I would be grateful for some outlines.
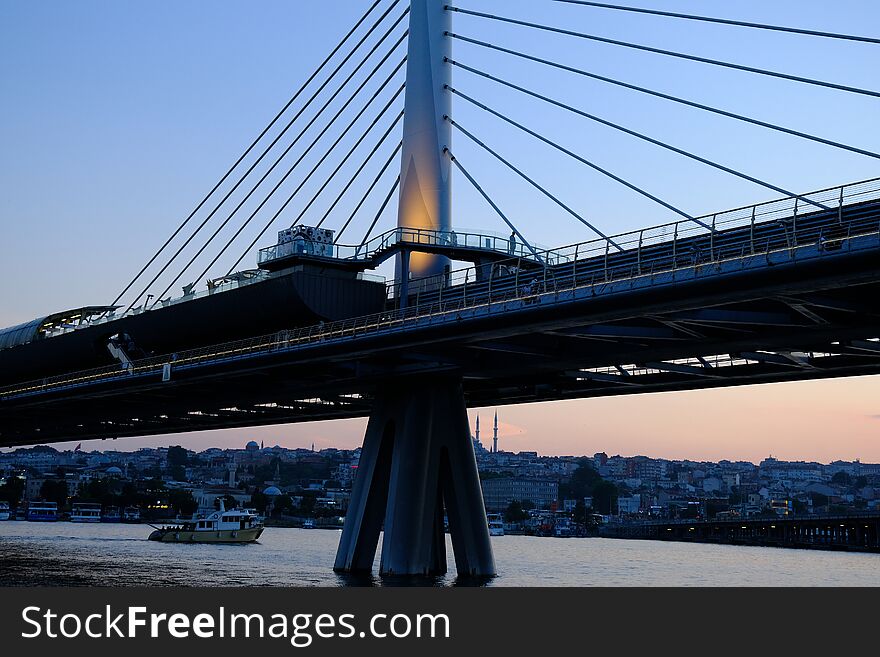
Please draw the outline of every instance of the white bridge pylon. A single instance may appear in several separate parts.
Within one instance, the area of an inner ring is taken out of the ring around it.
[[[451,65],[446,60],[451,54],[450,38],[446,34],[451,28],[451,12],[444,10],[447,0],[411,0],[406,80],[405,105],[398,217],[398,227],[447,231],[452,230],[451,207],[451,161],[444,149],[451,146],[451,125],[444,117],[451,114],[451,94],[446,87],[451,81]],[[422,278],[442,275],[450,262],[445,256],[420,253],[411,253],[408,264],[403,257],[397,262],[396,281],[401,282],[407,269],[412,278]]]

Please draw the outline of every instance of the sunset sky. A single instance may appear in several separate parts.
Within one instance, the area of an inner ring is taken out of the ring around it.
[[[368,6],[367,0],[235,0],[120,3],[104,0],[8,0],[0,4],[0,222],[0,327],[71,307],[108,302],[187,215]],[[880,461],[880,377],[856,378],[505,407],[501,409],[500,448],[553,454],[620,453],[672,458],[760,460],[770,454],[784,459]],[[879,161],[766,131],[456,42],[455,58],[782,187],[802,192],[880,176]],[[455,16],[455,30],[623,80],[878,152],[880,100],[577,40]],[[715,26],[530,0],[461,0],[460,5],[607,36],[870,89],[879,89],[880,49],[872,45]],[[537,103],[458,70],[454,85],[693,214],[700,215],[777,197],[776,193]],[[461,102],[455,102],[455,119],[538,177],[601,228],[611,234],[673,220],[670,211],[553,152]],[[455,153],[528,237],[543,245],[569,244],[593,235],[461,138]],[[746,0],[715,4],[713,13],[739,19],[877,36],[880,5],[872,0]],[[358,420],[115,441],[115,449],[180,443],[193,449],[243,445],[249,438],[286,446],[354,447],[360,444],[366,420]],[[455,179],[455,226],[509,232],[466,181]],[[707,3],[696,0],[642,0],[640,6],[705,14]],[[480,410],[484,444],[490,442],[492,409]],[[377,230],[393,226],[393,207]],[[111,443],[87,442],[83,449],[107,448]],[[361,234],[373,216],[357,221]],[[274,229],[259,245],[274,243]]]

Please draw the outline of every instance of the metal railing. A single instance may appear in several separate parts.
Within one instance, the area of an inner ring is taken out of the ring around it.
[[[263,264],[283,258],[299,255],[356,261],[368,264],[395,248],[405,246],[423,246],[452,249],[463,248],[503,254],[513,258],[537,259],[535,252],[552,263],[559,263],[562,256],[556,255],[552,249],[536,248],[534,252],[520,240],[514,240],[486,232],[443,231],[417,228],[399,227],[390,230],[359,246],[320,243],[302,239],[297,239],[259,250],[258,263]]]
[[[813,249],[813,257],[822,257],[849,248],[855,240],[869,240],[872,248],[880,248],[880,220],[875,216],[845,228],[845,232],[826,239],[821,230],[784,231],[783,241],[753,239],[758,222],[751,217],[764,216],[764,225],[782,218],[797,218],[796,199],[789,209],[776,207],[781,201],[731,211],[724,223],[747,229],[745,238],[736,242],[735,248],[711,248],[700,260],[675,255],[678,230],[672,227],[672,239],[651,244],[664,246],[662,258],[642,261],[647,235],[661,235],[672,226],[684,230],[683,222],[626,234],[638,237],[639,248],[620,253],[632,262],[622,267],[608,267],[609,253],[601,254],[601,247],[581,248],[599,242],[607,245],[609,240],[596,240],[568,248],[575,253],[594,254],[588,258],[595,266],[587,269],[582,256],[566,264],[541,267],[541,275],[520,286],[522,267],[497,280],[490,279],[469,287],[466,275],[462,284],[431,292],[409,307],[276,333],[188,351],[173,355],[156,356],[136,361],[128,371],[118,365],[56,376],[0,388],[0,397],[29,394],[92,382],[149,374],[161,374],[167,364],[173,369],[211,361],[222,361],[278,352],[320,343],[326,343],[403,330],[413,326],[460,320],[464,311],[480,314],[490,314],[526,308],[536,303],[547,304],[567,301],[569,297],[559,298],[565,293],[587,291],[593,296],[616,292],[617,284],[642,282],[651,285],[661,276],[664,283],[675,281],[677,272],[701,272],[710,276],[719,265],[754,260],[770,262],[775,258],[794,258],[799,250]],[[837,195],[840,200],[840,218],[844,218],[844,199],[873,200],[880,198],[880,179],[823,191],[810,196]],[[619,243],[630,243],[618,236],[609,238]],[[710,240],[718,233],[710,233],[701,236]],[[475,273],[474,267],[458,271]]]
[[[538,256],[549,266],[590,260],[603,263],[603,270],[613,269],[613,263],[625,254],[638,271],[644,271],[657,266],[656,252],[663,249],[672,258],[695,258],[705,262],[716,259],[721,252],[739,251],[752,254],[768,248],[762,238],[768,226],[781,227],[787,244],[795,245],[804,239],[827,238],[832,234],[812,235],[803,224],[804,220],[819,212],[829,217],[835,216],[842,224],[846,206],[880,199],[880,177],[860,182],[829,188],[797,197],[780,199],[698,217],[696,221],[682,220],[547,250],[537,250]],[[477,266],[469,266],[449,272],[446,286],[462,286],[474,284],[481,276]],[[529,261],[516,255],[495,265],[526,276],[522,282],[527,283],[533,278],[524,272],[535,258],[533,254]],[[388,298],[400,298],[400,283],[389,283]],[[738,230],[737,241],[732,245],[727,237]],[[417,281],[410,281],[409,290],[420,290]],[[700,247],[698,253],[689,250],[694,243]]]

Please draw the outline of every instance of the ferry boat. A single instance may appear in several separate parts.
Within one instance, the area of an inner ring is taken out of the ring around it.
[[[250,509],[239,509],[225,510],[221,501],[221,508],[203,518],[197,518],[179,525],[159,528],[150,534],[149,540],[163,542],[186,543],[246,543],[255,542],[263,532],[264,528],[261,518]]]
[[[490,536],[504,536],[504,528],[502,514],[488,514],[487,519]]]
[[[141,511],[139,507],[126,507],[123,511],[122,521],[126,523],[139,523],[141,520]]]
[[[31,502],[28,507],[26,518],[28,521],[45,522],[54,522],[58,520],[58,505],[54,502]]]
[[[0,502],[0,521],[9,520],[11,515],[10,510],[9,504],[5,502]]]
[[[70,518],[70,522],[83,523],[97,523],[101,521],[101,505],[94,503],[73,503]]]
[[[122,515],[118,507],[108,507],[101,515],[100,522],[105,523],[117,523],[122,521]]]

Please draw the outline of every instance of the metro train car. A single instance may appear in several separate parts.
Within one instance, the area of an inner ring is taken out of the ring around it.
[[[236,272],[230,276],[208,282],[208,289],[195,294],[189,285],[181,298],[164,300],[119,314],[118,308],[107,306],[89,306],[52,314],[15,326],[0,330],[0,387],[76,371],[106,366],[155,355],[162,355],[314,324],[382,312],[386,301],[386,284],[380,280],[371,280],[340,262],[335,267],[332,258],[291,258],[286,256],[282,268],[270,260],[260,263],[259,269]],[[332,241],[332,231],[307,231],[308,227],[296,227],[304,230],[287,230],[279,232],[279,244],[289,245],[309,241]],[[312,254],[315,248],[296,249]]]

